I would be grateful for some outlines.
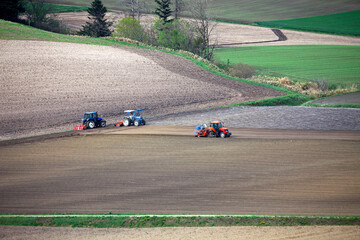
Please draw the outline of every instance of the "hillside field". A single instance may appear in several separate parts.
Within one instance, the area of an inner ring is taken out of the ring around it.
[[[337,46],[310,45],[306,46],[270,46],[248,47],[224,48],[215,49],[215,59],[225,62],[229,59],[230,63],[235,63],[240,62],[254,66],[260,71],[264,73],[269,73],[275,75],[284,75],[297,80],[303,80],[305,81],[327,79],[330,83],[339,84],[360,84],[360,46]]]
[[[266,1],[258,0],[245,0],[241,1],[233,0],[224,0],[222,1],[212,1],[210,7],[211,11],[216,18],[226,20],[251,22],[260,21],[266,21],[307,17],[331,14],[355,10],[360,10],[360,2],[352,0],[319,0],[315,1],[309,0],[296,1],[278,0],[270,0]],[[86,6],[90,6],[91,1],[85,0],[46,0],[46,2],[53,3]],[[102,0],[103,4],[109,9],[116,10],[123,10],[124,8],[120,3],[120,1],[112,0]],[[148,7],[148,12],[153,12],[155,8],[155,4],[153,0],[146,0]],[[190,0],[184,0],[185,4],[189,3]]]
[[[320,16],[304,18],[300,18],[287,20],[270,21],[260,22],[256,22],[261,26],[275,28],[282,28],[299,30],[306,31],[321,32],[325,33],[345,35],[360,36],[360,10],[356,11],[353,11],[342,13]]]

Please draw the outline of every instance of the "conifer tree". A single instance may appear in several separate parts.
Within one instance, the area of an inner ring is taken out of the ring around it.
[[[172,13],[172,11],[170,8],[170,0],[155,0],[155,1],[158,5],[158,6],[155,11],[156,14],[162,19],[164,24],[165,24],[172,21],[174,19],[169,19]]]
[[[105,15],[107,11],[106,7],[102,4],[101,0],[94,0],[91,5],[91,7],[87,10],[89,14],[88,18],[92,21],[91,22],[87,22],[79,32],[80,35],[86,35],[94,37],[101,37],[110,36],[112,31],[108,28],[112,25],[112,22],[107,22],[107,19],[105,19]]]

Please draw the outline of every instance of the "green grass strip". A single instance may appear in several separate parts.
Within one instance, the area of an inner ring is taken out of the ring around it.
[[[288,95],[277,97],[270,98],[253,101],[251,101],[239,103],[227,105],[221,107],[225,107],[246,106],[298,106],[310,101],[310,99],[303,95],[299,94],[292,94]]]
[[[63,227],[84,227],[107,228],[139,228],[162,227],[201,227],[224,226],[295,226],[348,225],[360,225],[360,216],[355,216],[351,217],[345,216],[261,216],[210,216],[136,216],[107,215],[97,216],[45,216],[14,216],[16,217],[2,215],[0,218],[0,225],[25,226],[40,226]]]
[[[309,102],[302,104],[302,106],[315,107],[321,107],[338,108],[360,108],[360,104],[326,104],[314,103]]]

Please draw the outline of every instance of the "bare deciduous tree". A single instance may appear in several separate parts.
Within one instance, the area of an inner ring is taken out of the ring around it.
[[[120,6],[124,6],[125,7],[129,17],[136,18],[140,21],[141,14],[147,9],[147,6],[146,1],[142,0],[121,0],[120,2]]]
[[[174,0],[174,18],[177,19],[178,19],[180,14],[183,10],[185,5],[184,6],[184,1],[182,0]]]
[[[200,51],[202,56],[206,59],[211,60],[213,56],[214,46],[210,46],[210,38],[214,29],[217,25],[213,17],[209,12],[209,5],[212,0],[190,0],[191,8],[189,9],[191,13],[196,30],[200,34],[201,38],[201,47]]]

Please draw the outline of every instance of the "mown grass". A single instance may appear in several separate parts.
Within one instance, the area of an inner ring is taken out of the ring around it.
[[[340,85],[355,84],[360,85],[360,46],[307,45],[303,46],[295,45],[297,46],[269,46],[226,48],[220,48],[215,50],[215,59],[219,61],[234,63],[240,62],[254,66],[263,73],[278,76],[287,76],[294,80],[303,81],[311,81],[325,79],[330,83]]]
[[[343,35],[360,36],[360,10],[356,10],[358,11],[353,11],[342,13],[321,16],[302,18],[292,19],[288,20],[266,21],[256,22],[258,25],[266,27],[276,28],[291,29],[304,31],[319,32],[326,33]]]
[[[44,216],[38,217],[30,217],[24,216],[16,217],[0,216],[0,225],[25,226],[41,226],[64,227],[85,227],[108,228],[139,228],[162,227],[195,227],[230,226],[302,226],[306,225],[310,226],[327,225],[360,225],[360,217],[356,216],[352,217],[347,217],[335,216],[331,217],[315,216],[223,216],[203,217],[199,216],[189,217],[177,216],[179,217],[163,216],[101,216],[97,217],[77,216],[49,217]]]

